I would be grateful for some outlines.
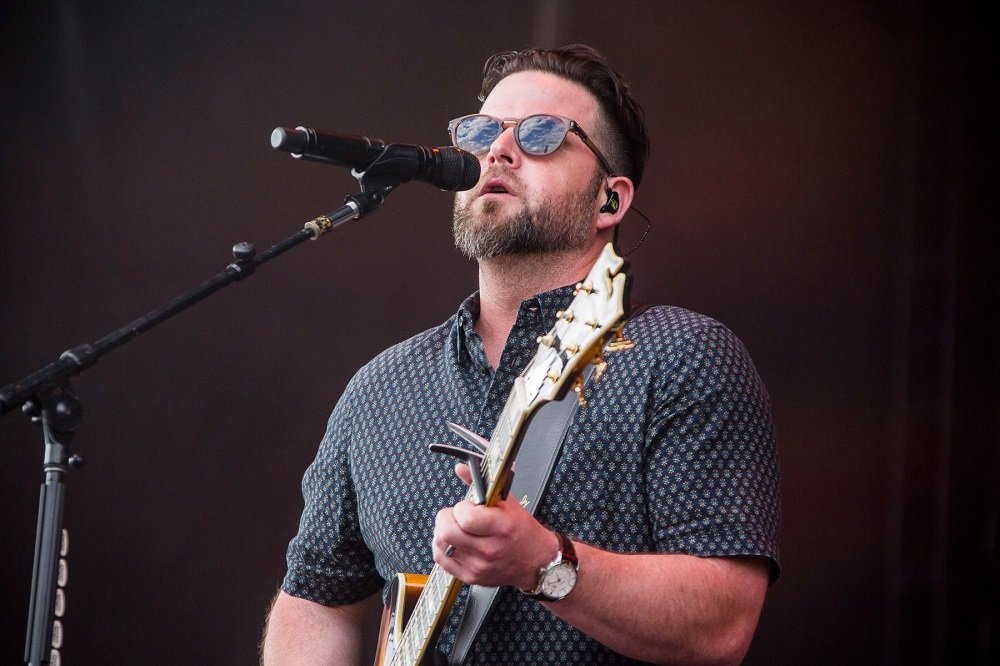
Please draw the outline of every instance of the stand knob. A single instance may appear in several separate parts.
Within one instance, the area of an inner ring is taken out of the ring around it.
[[[255,246],[251,242],[243,241],[235,244],[232,249],[232,254],[237,260],[241,260],[253,258],[255,256],[256,252]]]
[[[22,406],[22,412],[26,415],[30,417],[31,422],[36,424],[41,422],[41,409],[36,399],[33,398],[26,401]]]

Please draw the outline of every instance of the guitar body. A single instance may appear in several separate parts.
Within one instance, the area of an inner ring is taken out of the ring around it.
[[[425,587],[428,576],[419,574],[398,573],[392,583],[389,594],[388,600],[382,612],[375,666],[385,666],[391,662],[396,646],[411,615],[419,597]]]
[[[604,365],[602,355],[605,344],[616,331],[620,332],[624,309],[625,275],[622,270],[624,263],[609,243],[583,282],[577,284],[570,307],[557,313],[557,321],[548,334],[538,338],[538,350],[516,382],[490,439],[481,451],[478,479],[475,473],[466,500],[489,506],[494,505],[510,485],[513,464],[526,421],[541,404],[561,398],[571,387],[578,392],[581,405],[585,405],[581,372],[588,363],[596,365],[593,382],[599,381]],[[429,576],[397,574],[382,618],[375,666],[427,666],[443,660],[433,647],[463,584],[435,564]],[[459,427],[451,429],[468,441],[482,440],[476,434]]]

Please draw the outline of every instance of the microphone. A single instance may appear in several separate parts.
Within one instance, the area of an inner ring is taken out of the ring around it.
[[[448,191],[468,190],[476,185],[480,177],[480,167],[478,158],[467,152],[452,146],[430,148],[416,145],[388,144],[378,139],[327,132],[301,126],[294,129],[279,127],[272,130],[271,143],[273,148],[292,153],[293,157],[322,162],[363,172],[372,167],[371,175],[379,181],[387,181],[393,185],[404,183],[412,179],[424,181]]]

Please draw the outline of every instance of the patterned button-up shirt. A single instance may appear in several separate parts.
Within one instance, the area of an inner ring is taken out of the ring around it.
[[[634,348],[606,354],[607,371],[587,392],[588,406],[576,413],[536,517],[570,537],[610,551],[683,553],[699,556],[760,555],[772,561],[772,578],[777,575],[779,508],[778,466],[768,396],[743,345],[726,327],[709,318],[674,306],[651,307],[629,321],[624,331]],[[537,350],[536,337],[546,332],[573,297],[568,286],[523,301],[495,373],[472,326],[478,314],[478,295],[470,296],[447,322],[384,351],[354,376],[334,410],[318,452],[303,479],[304,508],[298,534],[289,544],[284,592],[326,605],[353,603],[374,593],[398,572],[428,573],[433,565],[430,545],[436,511],[464,499],[465,487],[453,472],[453,459],[428,452],[429,443],[462,444],[445,426],[450,420],[489,438],[515,379]],[[504,587],[473,648],[475,664],[594,664],[635,663],[602,646],[515,590]],[[465,595],[463,589],[438,645],[449,653]]]

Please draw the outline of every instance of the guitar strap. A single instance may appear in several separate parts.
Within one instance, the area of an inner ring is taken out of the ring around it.
[[[577,393],[569,389],[561,400],[548,402],[539,407],[526,428],[515,461],[515,471],[510,491],[515,498],[528,498],[527,510],[532,516],[540,505],[550,475],[579,404]],[[498,593],[499,588],[472,585],[468,594],[465,608],[448,661],[449,666],[462,666],[475,639]],[[582,374],[585,386],[594,369],[594,365],[587,365]]]

